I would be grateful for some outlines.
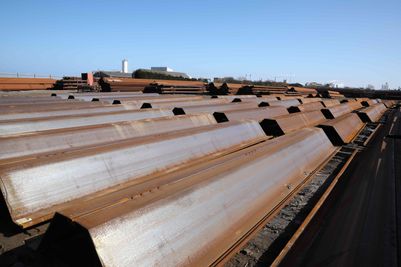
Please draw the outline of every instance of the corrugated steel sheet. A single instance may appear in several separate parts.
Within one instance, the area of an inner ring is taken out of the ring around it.
[[[147,189],[146,193],[138,191],[136,187],[125,188],[123,192],[116,192],[108,196],[108,202],[113,204],[88,212],[81,212],[79,217],[70,216],[73,221],[65,217],[58,216],[56,221],[51,225],[42,245],[42,250],[46,250],[50,253],[64,253],[72,265],[76,259],[72,255],[83,249],[79,245],[88,244],[86,251],[94,252],[85,254],[80,260],[92,264],[101,264],[105,266],[154,266],[158,265],[169,266],[208,266],[214,263],[245,236],[300,183],[323,162],[335,150],[321,128],[307,129],[260,144],[227,156],[224,161],[220,160],[187,176],[174,173],[175,179],[169,177],[162,180],[173,180],[170,184]],[[76,236],[85,237],[77,246],[65,246],[67,237],[73,240]]]
[[[37,132],[26,134],[20,136],[0,137],[0,164],[2,160],[25,156],[33,156],[40,153],[48,153],[63,150],[68,150],[92,146],[104,143],[110,143],[131,138],[148,135],[158,134],[170,131],[185,129],[214,124],[218,123],[211,114],[200,114],[198,115],[191,115],[171,116],[149,119],[130,121],[116,122],[91,126],[86,126]]]
[[[322,102],[325,107],[332,107],[340,104],[340,101],[336,99],[323,99]]]
[[[323,114],[319,111],[312,111],[308,112],[302,112],[294,113],[287,115],[280,116],[275,118],[265,119],[260,122],[261,125],[266,134],[270,136],[278,136],[292,132],[307,127],[314,126],[326,120]]]
[[[186,107],[191,106],[195,106],[212,105],[229,103],[232,101],[229,99],[224,99],[216,98],[214,99],[202,99],[196,100],[174,101],[161,101],[157,100],[147,101],[143,101],[140,105],[138,104],[141,108],[161,108],[172,109],[178,106],[184,106]]]
[[[303,112],[319,110],[323,109],[324,107],[322,103],[323,102],[311,102],[309,103],[303,104],[296,106],[292,106],[288,108],[288,111],[291,113],[299,112]]]
[[[146,110],[132,110],[103,113],[87,114],[85,116],[81,115],[60,116],[45,118],[41,118],[23,119],[11,121],[0,121],[0,137],[5,136],[21,134],[40,131],[59,129],[102,124],[107,123],[119,122],[161,117],[174,115],[171,110],[153,109]]]
[[[177,106],[173,109],[173,113],[177,115],[188,114],[207,113],[212,114],[215,112],[243,109],[256,108],[258,107],[258,103],[250,102],[238,102],[236,103],[219,104],[211,105],[189,106]]]
[[[326,121],[318,126],[323,129],[333,144],[334,145],[339,146],[351,142],[352,140],[362,128],[364,124],[360,118],[354,113],[351,113],[344,115],[335,119]]]
[[[62,204],[77,198],[94,193],[125,182],[132,181],[153,173],[171,171],[176,167],[197,158],[220,152],[233,146],[240,145],[254,139],[263,140],[265,136],[258,123],[253,121],[245,121],[205,126],[179,131],[175,131],[152,136],[135,138],[113,143],[95,146],[81,150],[67,151],[37,158],[31,157],[15,162],[5,162],[0,170],[1,188],[12,218],[18,225],[27,226],[37,223],[44,219],[49,219],[56,210],[55,205]]]
[[[297,99],[287,99],[289,100],[272,101],[268,101],[266,102],[270,105],[268,106],[283,106],[287,108],[291,107],[292,106],[296,106],[301,105],[300,101]]]
[[[378,103],[362,109],[358,111],[357,115],[358,114],[362,121],[367,122],[377,122],[382,116],[387,109],[385,105],[382,103]]]
[[[213,115],[217,122],[235,121],[240,120],[250,119],[251,120],[262,121],[263,119],[272,118],[288,114],[288,110],[284,107],[280,106],[274,106],[272,107],[265,107],[249,109],[234,110],[222,112],[214,112]]]

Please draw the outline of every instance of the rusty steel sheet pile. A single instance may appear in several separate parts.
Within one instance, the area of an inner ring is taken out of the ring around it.
[[[314,98],[305,97],[301,97],[303,98],[299,98],[302,103],[303,104],[307,104],[311,103],[320,102],[322,101],[322,98],[312,97]]]
[[[307,127],[314,126],[326,120],[326,119],[320,110],[314,111],[293,113],[285,115],[274,118],[265,119],[260,122],[260,124],[265,132],[267,136],[278,136],[292,132]]]
[[[198,158],[223,151],[233,146],[238,146],[253,140],[265,140],[265,134],[257,122],[253,121],[245,121],[211,125],[147,136],[134,138],[112,143],[98,145],[88,148],[47,154],[41,157],[28,157],[15,161],[5,161],[0,165],[1,189],[13,220],[21,226],[29,225],[39,222],[44,218],[48,219],[53,215],[55,205],[65,203],[74,199],[97,192],[118,184],[133,180],[154,173],[173,170],[175,167]]]
[[[104,143],[108,143],[131,138],[148,135],[157,134],[175,130],[187,129],[202,126],[216,124],[217,122],[211,114],[200,114],[196,115],[189,115],[171,116],[133,121],[127,121],[110,123],[91,126],[86,126],[45,131],[35,132],[30,132],[20,135],[8,137],[0,137],[0,162],[8,159],[25,156],[35,156],[35,154],[53,152],[63,150],[73,149],[92,146]]]
[[[256,98],[258,96],[254,95],[220,95],[216,96],[212,96],[212,98],[216,98],[227,99],[231,100],[231,101],[237,98],[242,99]]]
[[[177,106],[173,109],[173,113],[176,115],[190,114],[205,113],[213,114],[215,112],[243,109],[256,108],[258,107],[258,103],[250,102],[235,102],[237,103],[232,103],[208,105],[190,106]]]
[[[363,122],[377,122],[382,116],[387,109],[385,105],[382,103],[378,103],[376,104],[375,104],[357,111],[357,113],[360,118]]]
[[[296,106],[292,106],[288,108],[288,110],[290,113],[303,112],[319,110],[319,111],[324,107],[322,103],[323,102],[317,101],[319,102],[312,102],[304,104],[303,104]]]
[[[83,101],[90,101],[88,102],[95,101],[99,101],[105,103],[117,103],[115,102],[124,103],[129,103],[142,102],[147,100],[151,101],[155,100],[166,101],[174,101],[197,100],[201,100],[205,98],[202,96],[194,96],[186,95],[188,96],[174,95],[168,95],[152,96],[148,96],[145,94],[141,94],[143,95],[131,96],[84,96],[76,97],[74,98]]]
[[[174,101],[170,101],[155,99],[156,100],[143,101],[139,104],[137,105],[143,108],[161,108],[172,109],[178,106],[186,106],[184,107],[193,106],[213,105],[220,104],[226,104],[231,102],[231,100],[229,99],[222,99],[218,98],[210,99],[206,99],[202,98],[204,99],[188,100]]]
[[[56,82],[56,80],[54,79],[40,78],[10,78],[6,77],[8,78],[0,78],[0,90],[12,91],[29,90],[46,90],[52,88]]]
[[[368,99],[370,100],[366,100],[359,102],[365,107],[367,107],[372,106],[380,102],[377,101],[379,100],[373,99]]]
[[[322,109],[321,111],[327,119],[332,119],[337,118],[341,116],[349,113],[353,111],[353,110],[348,102],[345,103],[331,107]]]
[[[353,113],[348,114],[344,115],[335,119],[327,121],[318,125],[318,127],[322,128],[325,132],[332,143],[336,146],[340,146],[347,143],[351,142],[361,129],[364,125],[363,121],[359,118],[357,114]]]
[[[62,99],[57,97],[45,96],[29,96],[31,97],[25,96],[21,96],[17,97],[13,96],[8,96],[10,97],[0,97],[0,105],[14,105],[33,104],[54,103],[60,102],[60,103],[68,101],[66,99]]]
[[[78,260],[92,266],[100,265],[107,266],[206,266],[219,263],[225,256],[238,249],[238,244],[253,234],[257,225],[284,200],[286,196],[320,166],[335,150],[323,131],[318,128],[307,128],[297,132],[261,143],[228,155],[205,168],[201,168],[194,172],[186,175],[171,173],[176,178],[170,183],[149,189],[145,192],[138,191],[137,187],[126,188],[118,194],[114,192],[107,196],[109,205],[85,212],[82,208],[78,215],[72,215],[67,211],[61,211],[52,222],[44,238],[40,248],[43,253],[64,254],[64,258],[71,264]],[[79,237],[80,242],[70,243]],[[73,255],[83,255],[79,259]],[[93,198],[93,204],[99,203]]]
[[[61,116],[44,118],[35,118],[23,119],[4,121],[0,121],[0,137],[15,135],[31,132],[77,127],[84,126],[97,125],[107,123],[119,122],[161,117],[174,115],[171,110],[155,109],[149,109],[147,110],[129,110],[110,112],[106,113],[88,114],[84,116],[78,115]]]
[[[218,123],[229,121],[246,120],[251,120],[262,121],[263,119],[276,117],[289,114],[287,108],[280,106],[271,106],[269,107],[265,107],[248,109],[234,110],[222,112],[214,112],[213,115],[215,118]]]
[[[322,99],[322,102],[323,104],[326,108],[335,106],[340,104],[340,101],[336,99]]]
[[[101,96],[106,96],[115,97],[121,95],[127,95],[135,97],[136,96],[143,96],[143,92],[60,92],[56,91],[55,93],[52,93],[53,95],[63,99],[74,98],[75,98],[75,95],[80,96],[94,96],[92,97]],[[154,93],[156,94],[148,94],[145,96],[159,96],[159,94]]]
[[[266,101],[269,105],[270,106],[283,106],[287,108],[291,107],[292,106],[296,106],[301,105],[301,102],[297,99],[285,99],[287,100],[271,101]]]
[[[382,100],[382,103],[388,108],[390,108],[397,104],[397,101],[395,100]]]
[[[94,107],[97,108],[106,106],[99,102],[84,102],[71,100],[64,102],[56,102],[36,104],[13,104],[15,105],[0,104],[0,114],[21,113],[44,112],[50,111],[65,110],[73,109],[90,108]]]

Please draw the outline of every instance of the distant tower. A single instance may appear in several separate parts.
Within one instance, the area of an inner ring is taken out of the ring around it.
[[[122,65],[122,72],[124,73],[128,73],[128,60],[124,59],[123,58]]]

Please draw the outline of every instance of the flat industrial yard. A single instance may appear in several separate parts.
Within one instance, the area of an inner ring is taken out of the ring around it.
[[[74,90],[45,90],[49,85],[42,81],[5,80],[0,97],[0,177],[1,183],[0,266],[194,266],[223,265],[228,266],[363,265],[374,262],[395,267],[399,262],[400,177],[399,162],[400,113],[398,100],[372,99],[365,97],[347,97],[336,91],[320,91],[310,88],[263,86],[240,86],[232,84],[206,84],[201,82],[106,78],[100,80],[101,92],[78,92]],[[5,90],[11,83],[13,92]]]

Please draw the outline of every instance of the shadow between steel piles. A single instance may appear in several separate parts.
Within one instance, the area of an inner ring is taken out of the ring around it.
[[[217,123],[213,116],[209,114],[198,114],[195,115],[168,116],[164,117],[140,120],[117,122],[106,124],[68,128],[36,132],[31,132],[26,134],[8,137],[0,137],[0,166],[5,160],[12,161],[18,161],[18,157],[40,157],[49,154],[54,154],[58,151],[81,149],[104,143],[109,143],[142,136],[158,134],[171,131],[191,128],[208,125],[216,124]]]
[[[366,123],[371,122],[377,122],[381,117],[387,109],[384,103],[379,103],[364,108],[357,111],[357,113],[361,120]]]
[[[149,186],[125,186],[120,190],[101,196],[101,202],[109,204],[99,207],[99,199],[90,199],[74,209],[60,211],[63,215],[56,216],[44,238],[40,249],[45,253],[57,254],[71,264],[78,264],[82,261],[88,264],[110,266],[149,266],[161,264],[168,266],[186,265],[201,266],[216,264],[226,252],[237,249],[238,242],[273,209],[299,184],[323,162],[335,149],[320,128],[307,128],[297,132],[255,145],[207,162],[202,162],[186,170],[173,172],[157,178]],[[87,255],[81,251],[90,251]]]
[[[326,120],[321,111],[317,109],[317,111],[302,112],[294,113],[273,118],[264,119],[259,123],[267,135],[274,136],[279,136],[285,134],[307,127],[314,126]]]
[[[344,115],[335,119],[326,121],[317,126],[323,129],[333,145],[338,146],[351,142],[356,135],[360,132],[364,125],[363,121],[354,113],[351,113]]]
[[[0,121],[0,137],[15,135],[26,134],[30,132],[44,131],[51,130],[84,126],[89,126],[115,122],[128,121],[175,115],[170,110],[156,109],[150,109],[148,110],[131,110],[111,112],[88,114],[84,116],[80,115],[76,115],[58,116],[46,118],[35,118],[23,119],[4,121]]]
[[[37,158],[33,157],[26,157],[14,162],[5,161],[0,167],[0,175],[2,182],[0,187],[13,220],[23,227],[28,227],[48,219],[58,210],[59,206],[78,198],[83,197],[125,182],[133,181],[154,173],[170,171],[179,166],[195,159],[215,153],[219,153],[231,147],[266,138],[264,132],[256,121],[244,121],[204,126],[195,128],[124,140],[107,144],[100,144],[95,146],[72,150],[65,150],[58,153],[41,155]]]

